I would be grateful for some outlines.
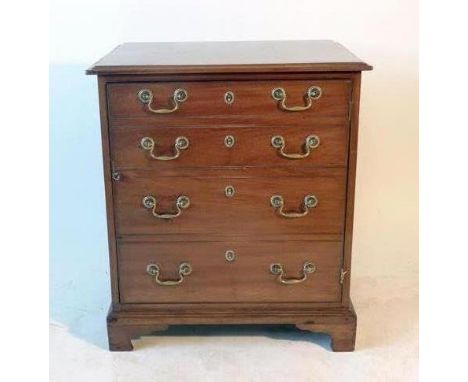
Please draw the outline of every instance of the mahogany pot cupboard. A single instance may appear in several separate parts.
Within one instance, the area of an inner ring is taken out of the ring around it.
[[[331,41],[271,41],[267,42],[133,43],[122,44],[91,67],[86,73],[98,75],[108,230],[112,302],[107,321],[110,350],[132,350],[131,338],[181,324],[293,324],[303,330],[329,333],[333,351],[353,351],[355,342],[356,316],[350,298],[350,272],[361,72],[372,68],[338,44]]]

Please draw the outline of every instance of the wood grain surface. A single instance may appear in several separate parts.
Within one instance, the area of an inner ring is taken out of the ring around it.
[[[231,125],[264,123],[271,126],[308,125],[313,121],[317,123],[346,125],[349,121],[349,103],[351,91],[351,82],[346,80],[276,80],[272,81],[254,81],[164,82],[114,83],[107,86],[109,111],[112,126],[123,123],[134,124],[140,119],[140,126],[151,121],[170,126],[184,126],[196,124],[208,126],[219,125],[227,122]],[[312,108],[302,112],[289,112],[281,110],[271,95],[273,88],[282,87],[287,95],[286,106],[304,106],[306,103],[304,99],[307,89],[312,86],[319,86],[322,90],[322,95],[319,99],[312,101]],[[170,108],[174,91],[179,88],[187,90],[188,99],[180,105],[178,110],[169,114],[155,114],[147,110],[147,106],[140,101],[137,96],[138,92],[143,89],[151,90],[154,98],[152,104],[153,109]],[[224,100],[224,95],[228,90],[234,93],[234,103],[228,105]]]
[[[280,42],[185,43],[145,43],[123,44],[90,68],[87,74],[98,74],[109,243],[112,304],[107,320],[110,350],[132,350],[131,338],[146,332],[165,329],[172,324],[290,323],[304,330],[327,332],[332,336],[332,348],[336,351],[354,350],[356,317],[350,298],[350,277],[361,70],[371,70],[369,66],[338,44],[330,41],[284,41]],[[271,145],[272,135],[284,136],[286,153],[301,153],[307,135],[319,135],[321,145],[305,159],[289,160],[281,157]],[[149,89],[154,95],[152,108],[171,108],[171,96],[177,88],[186,89],[189,98],[172,114],[153,114],[137,98],[138,90]],[[157,155],[171,155],[176,137],[188,137],[190,144],[177,160],[164,162],[152,159],[138,145],[145,136],[155,139]],[[280,216],[270,204],[270,196],[280,194],[285,199],[284,211],[301,211],[304,196],[310,194],[318,197],[318,205],[302,218],[288,219]],[[323,93],[306,112],[284,111],[271,95],[273,87],[285,88],[287,106],[304,106],[307,88],[318,85]],[[148,263],[158,263],[162,279],[175,279],[180,262],[189,262],[194,270],[179,286],[158,286],[145,271]],[[179,217],[169,220],[158,219],[141,204],[147,194],[157,197],[157,213],[175,213],[174,202],[179,195],[187,195],[192,203]],[[305,261],[312,261],[318,269],[303,282],[295,285],[282,285],[269,270],[271,263],[282,263],[287,277],[299,278]],[[230,149],[223,144],[226,135],[234,136],[235,144]],[[235,260],[229,263],[225,258],[226,249],[235,251]],[[234,103],[226,104],[224,96],[227,91],[234,92]],[[234,197],[226,197],[224,188],[234,186]],[[346,271],[340,282],[340,270]]]
[[[228,128],[220,126],[216,128],[192,127],[167,127],[159,126],[143,127],[128,126],[111,129],[111,147],[113,166],[114,170],[120,170],[142,168],[158,170],[171,169],[179,169],[183,167],[256,166],[290,166],[294,167],[323,166],[347,166],[348,132],[347,126],[325,126],[312,122],[306,127],[275,127],[263,126]],[[315,149],[311,149],[308,157],[303,159],[287,159],[279,153],[278,149],[272,146],[271,142],[272,136],[280,135],[284,138],[285,144],[284,152],[288,154],[302,154],[306,152],[305,141],[308,136],[315,135],[320,139],[320,145]],[[177,137],[186,137],[189,141],[189,147],[181,152],[180,156],[176,159],[168,161],[157,160],[151,157],[150,152],[140,147],[140,141],[145,137],[150,137],[155,143],[154,156],[166,155],[170,156],[176,153],[174,146]],[[231,147],[227,147],[224,140],[228,136],[232,136],[236,143]]]
[[[341,297],[341,285],[339,281],[339,271],[341,264],[342,242],[230,242],[223,243],[215,242],[193,243],[154,243],[122,244],[119,248],[119,274],[121,299],[123,303],[186,302],[247,302],[251,301],[274,302],[337,302]],[[192,274],[186,276],[182,284],[174,286],[161,286],[155,283],[146,272],[147,264],[157,263],[161,269],[161,279],[178,279],[178,265],[183,262],[189,262],[193,269]],[[281,263],[285,270],[285,277],[301,278],[303,262],[313,262],[317,268],[315,272],[309,275],[307,280],[299,284],[287,285],[279,283],[269,269],[272,263]],[[224,256],[226,250],[234,250],[237,258],[232,262],[227,262]]]
[[[329,40],[305,40],[301,41],[253,41],[209,42],[167,42],[125,43],[120,45],[88,69],[87,74],[121,74],[202,73],[276,72],[341,71],[354,71],[369,70],[373,68],[361,60],[340,44]]]
[[[305,177],[292,177],[276,178],[268,176],[268,169],[261,177],[251,178],[235,178],[197,177],[194,170],[191,177],[160,177],[157,173],[146,170],[130,170],[122,172],[120,181],[114,183],[114,203],[117,234],[180,234],[195,233],[203,235],[247,233],[252,236],[268,233],[282,235],[302,233],[343,233],[344,220],[346,168],[333,168],[326,171],[322,170]],[[304,197],[309,194],[317,196],[318,205],[310,210],[308,215],[300,218],[290,219],[278,216],[270,204],[270,199],[274,194],[283,196],[285,204],[285,211],[300,211]],[[154,196],[160,204],[155,212],[162,213],[176,212],[175,203],[178,196],[183,195],[190,197],[190,207],[182,211],[181,216],[168,220],[154,217],[149,209],[143,208],[142,199],[148,195]],[[232,185],[236,191],[232,198],[226,197],[224,191],[227,185]]]

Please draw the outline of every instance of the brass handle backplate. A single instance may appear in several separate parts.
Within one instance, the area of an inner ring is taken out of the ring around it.
[[[151,210],[153,215],[157,218],[162,219],[172,219],[177,217],[181,215],[183,209],[187,209],[190,205],[190,201],[189,197],[182,195],[177,198],[175,205],[176,209],[176,213],[159,213],[156,211],[157,205],[157,200],[154,196],[148,195],[143,198],[142,203],[144,207]]]
[[[179,157],[181,153],[181,150],[186,150],[189,146],[189,139],[183,136],[180,136],[176,138],[174,145],[174,155],[156,155],[154,152],[156,144],[155,145],[155,140],[149,137],[145,137],[141,139],[140,143],[140,147],[144,150],[148,151],[151,158],[162,161],[166,161],[173,160]]]
[[[145,104],[147,106],[147,110],[153,113],[158,114],[166,114],[174,112],[179,109],[179,104],[186,101],[188,97],[188,92],[184,89],[177,89],[175,90],[171,99],[172,107],[170,108],[157,109],[153,109],[151,105],[154,97],[152,91],[148,89],[143,89],[138,92],[137,96],[141,103]]]
[[[314,273],[316,270],[316,265],[311,262],[305,262],[302,269],[303,276],[299,278],[285,278],[284,276],[285,272],[283,266],[279,263],[275,263],[270,265],[270,271],[273,275],[277,275],[277,281],[283,284],[289,285],[293,284],[297,284],[303,282],[307,279],[308,275]]]
[[[160,266],[157,264],[149,264],[146,269],[147,273],[151,276],[156,283],[163,286],[173,286],[181,284],[184,280],[184,277],[190,275],[192,272],[192,267],[189,263],[185,262],[180,264],[178,270],[179,278],[175,280],[160,280]]]
[[[303,217],[307,215],[310,209],[316,207],[318,203],[318,199],[313,195],[305,195],[302,205],[302,211],[298,212],[287,212],[283,211],[284,203],[284,198],[280,195],[273,195],[270,199],[270,204],[276,211],[278,215],[287,218],[296,218]]]
[[[306,103],[304,106],[287,106],[286,101],[287,95],[285,90],[281,87],[275,88],[271,91],[272,98],[278,102],[278,105],[281,110],[286,111],[294,112],[303,111],[310,109],[312,105],[312,101],[320,98],[322,94],[321,88],[317,86],[310,86],[304,95],[304,99]]]
[[[308,157],[313,149],[316,149],[320,144],[320,140],[318,136],[314,135],[309,135],[305,140],[303,153],[284,153],[285,144],[285,140],[281,135],[276,135],[271,138],[271,145],[276,148],[279,155],[285,158],[290,159],[302,159]]]

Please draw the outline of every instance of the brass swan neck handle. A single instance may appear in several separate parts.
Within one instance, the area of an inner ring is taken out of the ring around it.
[[[311,262],[305,262],[302,269],[302,277],[296,278],[286,278],[284,268],[280,263],[275,263],[270,265],[270,271],[273,275],[277,275],[277,281],[283,284],[289,285],[301,283],[307,280],[308,275],[314,273],[316,270],[316,265]]]
[[[316,196],[312,195],[305,195],[302,205],[302,211],[299,212],[283,211],[284,205],[284,198],[280,195],[273,195],[270,199],[270,204],[275,210],[279,216],[286,218],[298,218],[306,216],[311,208],[315,208],[318,204],[318,200]]]
[[[179,104],[185,102],[188,97],[188,92],[184,89],[176,89],[173,94],[171,100],[172,106],[171,108],[155,109],[151,106],[152,102],[154,98],[152,91],[148,89],[142,89],[138,92],[137,96],[140,102],[144,104],[149,112],[156,114],[166,114],[176,112],[179,108]]]
[[[313,99],[314,101],[320,98],[322,94],[321,88],[317,86],[310,86],[304,95],[304,99],[306,103],[304,106],[287,106],[286,103],[287,93],[283,88],[279,87],[272,90],[271,95],[274,100],[277,101],[278,106],[281,110],[291,112],[296,112],[305,111],[311,108]]]
[[[182,210],[187,209],[190,205],[190,200],[188,196],[182,195],[177,198],[175,203],[176,211],[175,213],[159,213],[156,211],[157,205],[157,198],[151,195],[143,197],[142,203],[144,207],[151,210],[153,216],[160,219],[172,219],[178,217],[182,214]]]
[[[162,280],[160,278],[160,266],[157,264],[148,264],[146,271],[152,278],[156,283],[162,286],[173,286],[181,284],[184,280],[184,277],[190,275],[192,272],[192,266],[188,262],[184,262],[179,265],[178,272],[180,278],[173,280],[168,280],[170,279]]]
[[[290,159],[303,159],[308,157],[312,151],[312,150],[317,148],[320,144],[320,140],[318,136],[314,135],[310,135],[306,137],[304,144],[304,148],[303,153],[287,153],[284,151],[285,147],[285,141],[284,137],[280,135],[276,135],[271,138],[271,143],[272,147],[276,148],[279,155],[285,158]]]
[[[181,150],[186,150],[189,146],[190,143],[187,137],[180,136],[176,138],[174,145],[174,155],[157,155],[154,153],[156,145],[155,140],[150,137],[145,137],[141,139],[139,146],[144,150],[149,152],[149,156],[155,160],[166,161],[177,159],[181,154]]]

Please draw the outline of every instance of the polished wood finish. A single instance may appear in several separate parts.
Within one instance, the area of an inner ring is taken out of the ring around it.
[[[271,127],[267,125],[236,127],[229,128],[212,126],[208,128],[198,126],[190,127],[168,127],[160,125],[158,121],[147,121],[144,128],[131,124],[110,130],[112,150],[112,158],[114,169],[120,171],[142,168],[160,171],[166,169],[179,169],[183,167],[195,167],[200,168],[223,166],[280,166],[303,167],[346,167],[348,158],[348,129],[346,124],[338,125],[322,125],[312,123],[305,127]],[[305,140],[310,135],[317,135],[320,140],[320,145],[306,158],[298,160],[287,159],[278,154],[278,150],[271,145],[271,138],[279,134],[285,138],[285,153],[303,153]],[[177,138],[183,136],[189,139],[189,147],[181,152],[180,157],[174,160],[164,161],[153,159],[148,153],[139,146],[143,137],[151,137],[156,143],[155,154],[160,155],[172,155],[174,151],[174,144]],[[231,147],[226,147],[225,142],[226,135],[234,137],[236,143]]]
[[[341,298],[341,286],[339,276],[342,258],[342,242],[260,242],[228,241],[223,242],[181,243],[155,243],[121,244],[119,250],[121,303],[210,302],[339,302]],[[159,286],[146,272],[146,265],[153,263],[161,266],[161,279],[178,279],[177,271],[179,264],[184,262],[190,263],[193,269],[192,273],[184,279],[182,284],[175,286]],[[316,271],[308,276],[307,280],[297,285],[284,285],[274,280],[278,277],[270,273],[270,264],[280,263],[285,267],[286,277],[301,278],[302,268],[305,262],[313,262],[316,266]],[[226,261],[224,253],[228,250],[233,250],[236,258],[231,262]]]
[[[343,293],[342,295],[343,303],[347,305],[351,304],[350,293],[350,287],[351,277],[349,277],[351,270],[351,263],[353,228],[354,206],[354,201],[356,174],[357,153],[358,141],[359,112],[360,100],[361,73],[354,74],[352,95],[351,114],[350,124],[349,126],[350,132],[348,156],[347,197],[345,227],[344,246],[343,263],[343,267],[348,273],[348,277],[345,277],[343,285]]]
[[[344,220],[346,172],[343,168],[311,170],[307,176],[299,177],[270,177],[266,171],[262,177],[198,177],[194,169],[192,176],[167,178],[159,176],[150,170],[132,170],[122,171],[120,180],[114,183],[115,224],[118,234],[164,234],[168,233],[187,234],[225,234],[248,233],[253,236],[258,234],[331,233],[344,233]],[[275,209],[270,205],[270,198],[274,195],[283,195],[286,210],[301,211],[304,197],[310,194],[316,196],[318,200],[317,206],[310,209],[307,216],[291,219],[278,216]],[[157,198],[159,205],[156,212],[175,212],[175,200],[181,195],[190,197],[190,207],[182,211],[181,216],[170,220],[160,219],[153,216],[150,210],[143,206],[142,200],[147,194]],[[235,190],[234,196],[229,198],[225,196],[225,188],[231,184]]]
[[[331,347],[333,351],[354,351],[357,319],[353,306],[343,307],[311,308],[304,306],[298,308],[291,306],[277,306],[281,304],[261,304],[246,306],[235,304],[230,304],[223,306],[212,306],[212,304],[199,304],[195,306],[186,304],[182,309],[173,310],[165,305],[159,305],[148,311],[140,310],[136,308],[129,310],[121,310],[114,308],[110,310],[107,319],[110,349],[116,351],[128,351],[134,349],[131,340],[145,334],[149,334],[156,331],[164,331],[170,325],[255,324],[295,324],[298,329],[326,333],[331,336]]]
[[[310,321],[305,323],[295,324],[298,329],[316,332],[324,332],[330,335],[331,339],[331,347],[334,352],[345,352],[354,351],[355,347],[357,318],[352,305],[349,310],[343,312],[343,315],[336,317],[329,317],[325,318],[321,317],[319,319]]]
[[[87,74],[131,74],[200,73],[230,73],[301,72],[316,71],[320,72],[335,71],[350,72],[354,71],[371,70],[371,66],[362,61],[341,45],[329,40],[317,40],[313,41],[261,41],[215,42],[141,43],[126,43],[119,46],[88,69]]]
[[[108,115],[105,106],[107,97],[106,94],[106,83],[104,79],[99,77],[98,80],[98,85],[100,112],[101,134],[103,161],[103,166],[107,219],[108,241],[111,277],[111,287],[112,301],[119,301],[117,258],[117,250],[116,235],[114,221],[113,198],[113,191],[111,175],[112,173],[112,168],[110,159],[110,144],[108,124]]]
[[[112,305],[107,319],[110,350],[132,350],[131,338],[179,324],[295,324],[299,329],[325,332],[331,335],[333,351],[350,351],[354,349],[356,317],[349,295],[353,219],[361,71],[371,68],[339,45],[328,41],[309,42],[138,44],[125,44],[91,68],[88,73],[98,73],[112,293]],[[152,106],[156,108],[170,107],[169,99],[176,88],[185,88],[190,96],[175,113],[157,115],[150,113],[137,97],[138,90],[152,89],[155,97]],[[287,105],[305,105],[304,92],[313,85],[322,87],[323,95],[305,112],[288,112],[281,110],[271,96],[273,87],[283,87],[287,94]],[[282,158],[271,145],[272,135],[282,135],[286,142],[285,152],[302,152],[306,135],[319,135],[321,144],[307,158],[294,160]],[[138,146],[144,136],[155,138],[157,154],[171,155],[176,137],[185,135],[191,143],[175,161],[156,161]],[[174,202],[178,195],[189,195],[192,204],[177,218],[166,220],[156,218],[141,203],[146,194],[158,197],[158,212],[174,212]],[[313,194],[319,199],[318,205],[305,216],[293,219],[281,218],[270,204],[270,196],[281,194],[285,201],[284,210],[300,212],[304,195]],[[178,264],[189,261],[193,270],[180,285],[157,285],[145,271],[148,263],[158,263],[162,279],[176,280]],[[301,278],[304,261],[312,261],[318,268],[304,281],[294,285],[282,285],[268,267],[273,263],[282,263],[287,277]],[[236,101],[229,105],[224,102],[224,92],[234,91]],[[230,149],[223,144],[226,135],[235,136],[235,144]],[[225,250],[235,250],[236,258],[231,263],[225,259]],[[226,197],[223,191],[228,184],[235,187],[234,197]]]
[[[227,123],[231,125],[240,124],[264,123],[270,126],[308,126],[312,121],[317,124],[347,125],[349,121],[349,106],[351,91],[351,82],[346,80],[277,80],[273,81],[221,81],[199,82],[195,81],[123,83],[115,83],[108,85],[109,114],[112,122],[119,119],[128,124],[139,123],[146,127],[148,122],[167,126],[182,125],[186,126],[199,125],[215,126]],[[319,86],[324,94],[318,99],[312,101],[312,107],[304,112],[285,112],[278,107],[278,101],[272,98],[271,93],[274,88],[280,87],[284,89],[287,95],[287,104],[301,106],[305,105],[304,96],[310,86]],[[187,90],[188,99],[181,104],[176,113],[153,115],[137,97],[138,92],[143,89],[151,90],[154,97],[152,108],[169,108],[174,91],[179,88]],[[235,96],[233,104],[227,104],[224,100],[224,93],[231,90]]]

